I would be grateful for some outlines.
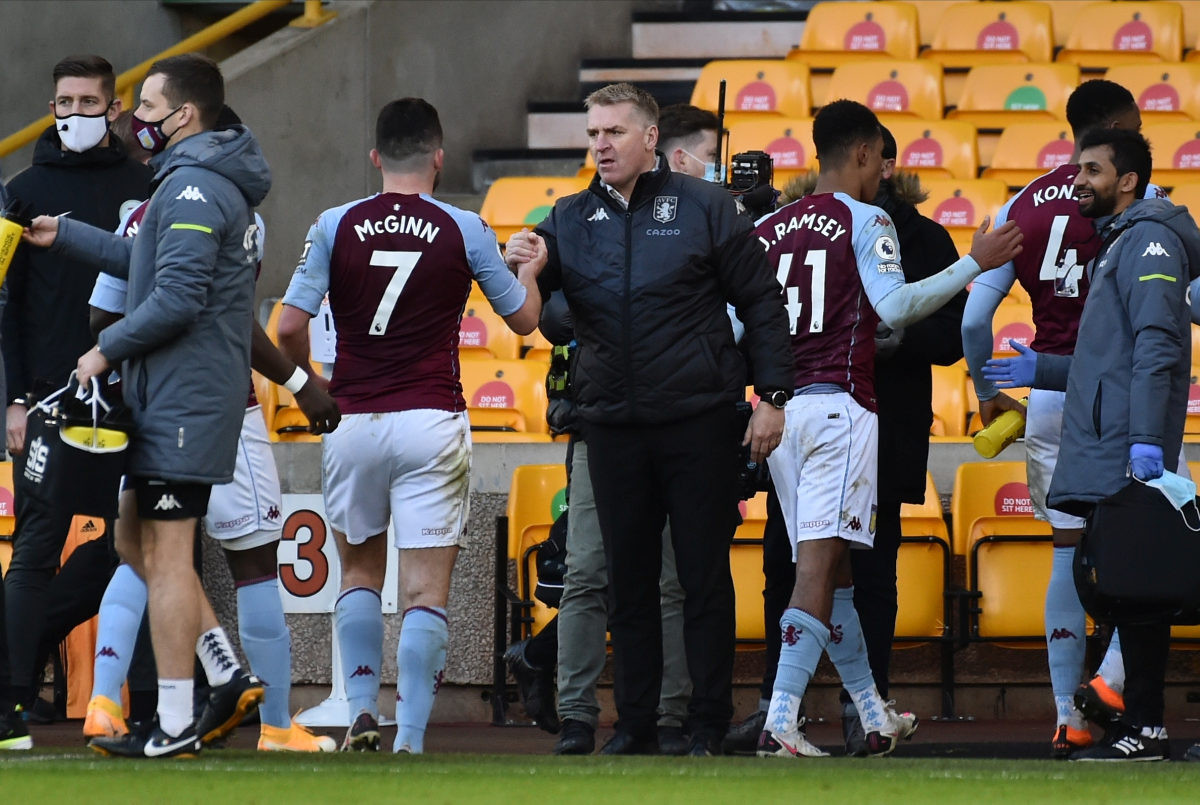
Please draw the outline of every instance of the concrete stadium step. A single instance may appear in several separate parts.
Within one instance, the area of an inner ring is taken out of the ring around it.
[[[710,11],[706,12],[638,12],[633,15],[632,36],[633,57],[638,59],[711,58],[747,58],[780,57],[799,44],[803,33],[807,11],[800,10],[781,12]]]
[[[586,157],[586,137],[584,147],[578,148],[498,149],[481,149],[473,152],[472,185],[476,193],[486,194],[487,188],[498,178],[509,176],[574,176],[583,164]]]
[[[579,73],[581,92],[584,98],[593,91],[611,83],[626,82],[636,84],[651,93],[661,105],[688,102],[701,69],[710,59],[704,58],[668,59],[586,59],[582,61]]]

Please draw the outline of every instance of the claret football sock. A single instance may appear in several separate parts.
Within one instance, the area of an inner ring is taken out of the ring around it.
[[[445,663],[448,634],[446,611],[441,608],[414,607],[405,611],[397,651],[398,672],[396,717],[397,729],[393,750],[397,751],[406,750],[413,754],[422,752],[424,735],[436,695],[441,684]]]
[[[238,585],[237,590],[239,636],[251,669],[265,684],[264,697],[259,711],[262,722],[270,726],[285,729],[290,728],[289,699],[291,680],[291,649],[290,634],[284,616],[277,578],[272,576]]]
[[[1066,724],[1074,729],[1082,729],[1085,723],[1083,717],[1074,707],[1073,698],[1082,678],[1086,647],[1085,640],[1086,623],[1084,610],[1075,587],[1073,572],[1074,547],[1054,547],[1051,575],[1046,593],[1044,616],[1050,675],[1057,714],[1057,725]]]
[[[830,640],[829,629],[809,613],[796,608],[788,608],[781,618],[782,643],[776,679],[767,717],[766,728],[775,732],[782,733],[795,729],[801,701],[821,656]]]
[[[858,712],[866,733],[883,731],[887,726],[884,703],[879,694],[870,668],[860,621],[853,600],[853,587],[835,589],[831,616],[832,632],[826,650]]]
[[[92,697],[102,696],[120,703],[122,686],[126,680],[139,628],[147,604],[147,587],[129,565],[121,564],[114,573],[104,593],[100,606],[93,674]]]
[[[350,719],[354,720],[360,712],[366,711],[374,716],[378,713],[378,698],[382,660],[383,622],[380,593],[370,588],[356,587],[342,593],[335,606],[334,624],[337,632]]]

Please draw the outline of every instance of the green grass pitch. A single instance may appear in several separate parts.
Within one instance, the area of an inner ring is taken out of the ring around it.
[[[40,751],[0,756],[0,800],[31,805],[60,802],[113,803],[236,803],[413,802],[421,805],[512,802],[569,805],[576,803],[634,803],[638,805],[720,803],[888,803],[962,802],[967,803],[1109,803],[1196,802],[1200,797],[1200,763],[1072,764],[1047,761],[912,759],[853,760],[841,758],[801,760],[741,758],[561,758],[549,756],[452,754],[400,757],[390,755],[264,755],[246,751],[210,752],[194,760],[136,761],[102,758],[83,750]]]

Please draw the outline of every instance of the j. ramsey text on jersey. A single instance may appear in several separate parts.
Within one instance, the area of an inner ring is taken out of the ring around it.
[[[354,231],[361,243],[369,236],[386,234],[409,234],[423,239],[432,244],[441,229],[420,218],[401,215],[389,215],[377,221],[365,220],[360,224],[353,224]]]
[[[763,245],[765,250],[781,241],[787,233],[804,228],[815,231],[828,238],[833,243],[848,231],[833,218],[824,214],[807,213],[799,216],[793,215],[786,223],[782,222],[777,223],[774,228],[775,239],[770,242],[760,236],[759,240]]]

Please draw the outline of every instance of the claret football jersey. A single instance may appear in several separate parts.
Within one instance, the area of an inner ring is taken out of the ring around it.
[[[871,411],[878,410],[874,390],[874,336],[879,319],[872,305],[904,284],[897,234],[891,219],[879,208],[856,200],[842,193],[809,195],[762,219],[754,230],[782,287],[791,335],[797,389],[816,383],[834,384],[849,392],[860,405]]]
[[[339,342],[330,388],[343,413],[369,413],[419,409],[464,411],[458,356],[459,325],[474,277],[498,314],[508,316],[523,306],[527,292],[504,263],[494,233],[480,217],[424,195],[382,193],[323,212],[310,229],[303,252],[283,301],[315,316],[327,292]]]
[[[1065,164],[1035,179],[1015,195],[999,212],[996,219],[997,227],[1010,220],[1016,222],[1023,235],[1023,251],[1011,262],[1015,276],[1030,296],[1035,335],[1031,348],[1039,352],[1062,355],[1073,354],[1080,319],[1089,286],[1087,267],[1098,251],[1100,243],[1093,219],[1081,215],[1073,186],[1079,170],[1078,164]],[[1161,188],[1150,184],[1146,193],[1147,198],[1166,197]],[[988,285],[987,274],[980,278]]]

